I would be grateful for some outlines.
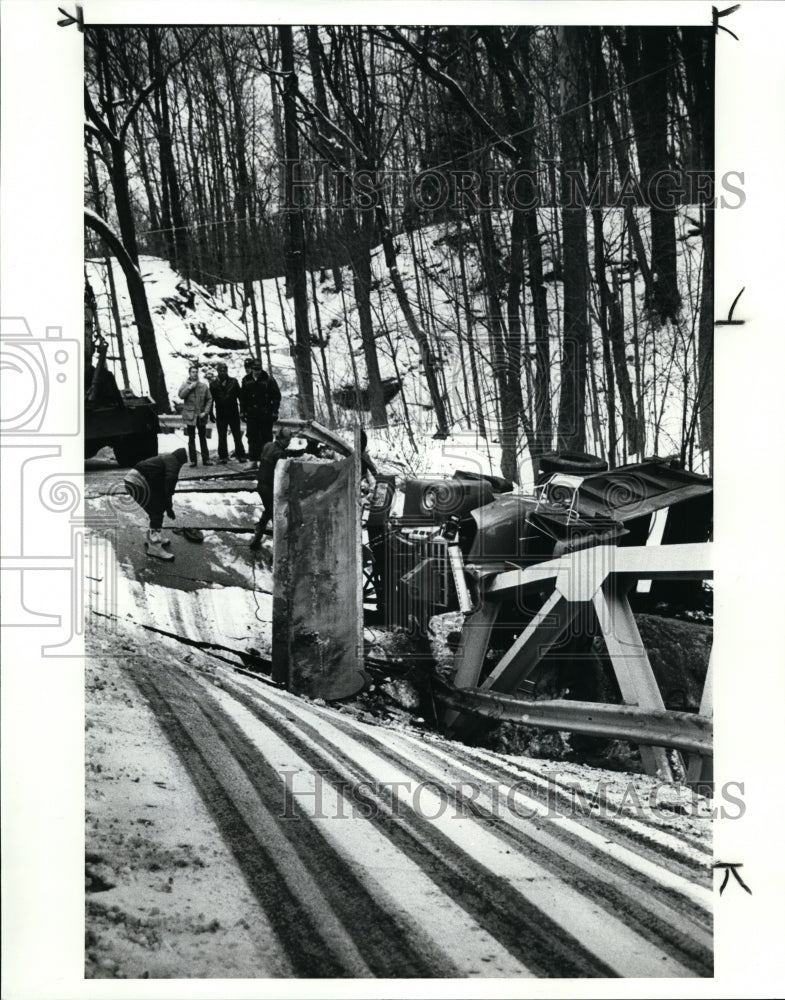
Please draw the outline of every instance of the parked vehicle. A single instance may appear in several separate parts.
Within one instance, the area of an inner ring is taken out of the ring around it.
[[[106,365],[107,344],[99,345],[97,363],[86,367],[85,375],[85,458],[93,457],[103,447],[110,446],[120,467],[132,466],[143,459],[158,454],[159,419],[152,400],[146,396],[138,396],[127,390],[121,392]]]

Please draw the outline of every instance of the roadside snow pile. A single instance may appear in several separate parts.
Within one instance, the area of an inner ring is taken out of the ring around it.
[[[257,573],[257,590],[248,590],[242,587],[205,588],[187,592],[171,587],[147,583],[143,585],[122,578],[128,589],[127,594],[119,594],[119,607],[133,609],[131,616],[137,624],[149,626],[164,632],[217,644],[246,652],[252,647],[264,656],[270,657],[272,646],[272,582],[269,570],[259,569]]]

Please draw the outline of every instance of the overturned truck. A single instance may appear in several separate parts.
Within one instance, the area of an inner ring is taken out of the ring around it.
[[[581,455],[548,455],[541,458],[533,495],[522,495],[501,478],[458,472],[450,479],[408,479],[401,496],[392,477],[379,476],[365,507],[364,540],[357,501],[360,481],[359,433],[353,450],[311,422],[285,421],[332,448],[331,462],[284,462],[276,481],[273,649],[274,677],[293,691],[330,700],[352,695],[363,685],[361,606],[367,623],[402,629],[425,641],[435,615],[458,612],[453,677],[435,682],[443,727],[452,734],[468,739],[492,720],[508,719],[540,727],[635,742],[647,773],[710,787],[712,744],[710,661],[697,712],[667,710],[632,611],[646,589],[649,606],[697,607],[705,600],[704,581],[711,576],[712,483],[669,460],[653,459],[609,471],[600,460]]]
[[[711,737],[711,672],[706,678],[699,714],[666,710],[632,611],[641,590],[648,590],[647,603],[693,608],[704,602],[703,580],[711,576],[712,481],[683,469],[671,460],[655,459],[610,470],[592,456],[551,454],[542,457],[533,495],[513,494],[512,485],[498,478],[458,472],[450,479],[412,479],[406,483],[402,511],[394,515],[392,482],[380,481],[368,516],[364,576],[375,619],[424,637],[433,615],[460,610],[464,620],[456,645],[454,677],[441,693],[445,728],[467,738],[489,719],[509,719],[544,727],[638,742],[646,771],[672,780],[683,764],[673,751],[688,753],[687,780],[704,783],[710,779]],[[618,686],[612,696],[607,689],[608,673]]]

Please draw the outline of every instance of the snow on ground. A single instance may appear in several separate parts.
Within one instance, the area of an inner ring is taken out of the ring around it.
[[[141,255],[140,263],[155,329],[159,353],[172,405],[179,404],[177,390],[187,377],[189,363],[197,360],[203,369],[203,377],[213,377],[218,361],[224,361],[239,380],[244,373],[243,362],[253,351],[239,310],[222,304],[205,289],[193,282],[187,283],[162,259]],[[112,262],[113,276],[118,296],[128,372],[129,388],[138,394],[147,394],[148,386],[124,276],[119,264]],[[116,338],[109,308],[107,267],[104,260],[86,260],[86,269],[97,300],[101,330],[110,342],[109,356],[119,385],[123,385]],[[269,359],[284,396],[289,401],[296,391],[296,379],[287,341],[283,333],[278,335],[272,330],[268,334]],[[296,406],[291,402],[282,406],[282,415],[295,415]]]
[[[117,607],[128,610],[135,622],[193,639],[212,642],[246,651],[252,647],[265,655],[270,655],[272,640],[272,576],[269,567],[262,567],[248,559],[242,570],[248,581],[247,585],[225,586],[210,585],[182,590],[175,586],[134,579],[123,573],[117,575]],[[239,560],[233,560],[236,566],[240,566]]]
[[[207,672],[204,655],[140,630],[121,626],[118,632],[89,638],[93,654],[86,663],[85,806],[86,839],[85,978],[128,978],[133,979],[210,978],[219,970],[231,977],[292,976],[293,970],[276,943],[271,925],[217,831],[208,810],[139,692],[122,665],[138,657],[195,661]]]
[[[272,590],[272,540],[266,540],[257,559],[248,550],[249,533],[225,529],[252,528],[258,516],[259,495],[228,480],[226,493],[201,493],[203,470],[184,469],[173,502],[176,520],[165,519],[163,532],[176,559],[170,564],[150,559],[143,549],[148,520],[140,508],[127,498],[118,470],[95,471],[85,504],[88,516],[114,525],[116,571],[114,605],[123,616],[128,612],[136,622],[194,639],[215,642],[245,651],[252,647],[268,654],[271,646]],[[189,542],[180,532],[185,527],[200,527],[204,533],[204,543]],[[175,440],[161,449],[170,450],[179,445],[178,435],[166,436]],[[106,567],[95,575],[105,577]]]
[[[478,438],[474,396],[467,358],[467,317],[456,260],[456,227],[437,225],[397,238],[399,272],[416,313],[436,355],[440,382],[446,394],[459,454],[454,456],[452,440],[430,447],[436,427],[416,344],[401,315],[380,247],[372,252],[374,329],[382,379],[401,378],[404,389],[388,406],[389,428],[372,434],[373,454],[416,474],[423,468],[439,472],[473,442],[472,460],[498,476],[500,452],[494,413],[485,414],[490,426],[489,441]],[[242,313],[237,295],[233,306],[225,285],[214,293],[177,275],[165,261],[147,256],[141,262],[170,399],[178,404],[177,392],[191,361],[198,360],[209,378],[219,360],[227,362],[231,374],[242,377],[244,360],[255,347],[249,309]],[[694,383],[697,360],[696,334],[700,283],[700,240],[683,238],[679,244],[679,278],[684,300],[683,322],[656,330],[642,314],[642,280],[620,286],[628,341],[628,363],[634,386],[634,354],[639,354],[644,375],[646,420],[650,430],[645,453],[667,455],[677,451],[682,431],[681,389],[686,373]],[[312,358],[318,420],[329,423],[323,382],[332,390],[368,384],[350,268],[342,269],[343,290],[315,273],[316,304],[310,302],[312,334],[321,329],[325,348],[314,346]],[[284,295],[279,278],[254,283],[259,317],[262,361],[274,372],[283,392],[281,416],[297,416],[297,386],[291,350],[294,326],[293,304]],[[478,259],[467,243],[467,276],[474,338],[480,357],[478,378],[485,398],[493,398],[488,318]],[[126,284],[120,267],[112,265],[128,361],[129,386],[138,393],[147,390]],[[109,303],[106,261],[95,259],[85,263],[97,299],[100,327],[110,341],[110,358],[118,355]],[[561,283],[554,279],[546,284],[551,323],[552,395],[555,407],[559,392]],[[612,263],[625,259],[621,213],[606,212],[604,222]],[[540,213],[545,271],[554,270],[560,252],[552,243],[553,220],[545,209]],[[369,416],[334,405],[337,424],[350,429],[359,419],[369,425]],[[601,397],[604,378],[599,330],[594,326],[592,352]],[[605,419],[599,413],[597,426],[587,415],[587,450],[601,453],[602,442],[592,438]],[[532,478],[524,441],[519,442],[523,486]],[[497,235],[501,260],[507,259],[504,219],[500,219]],[[681,237],[692,227],[682,213],[676,218]],[[639,216],[644,242],[649,240],[647,212]],[[426,302],[418,302],[418,289],[427,284]],[[532,316],[526,316],[526,337],[532,337]],[[638,345],[633,351],[631,330],[637,329]],[[113,362],[120,383],[119,362]]]

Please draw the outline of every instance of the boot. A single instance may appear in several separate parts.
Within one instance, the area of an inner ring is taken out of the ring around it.
[[[264,533],[264,525],[260,522],[255,529],[253,537],[249,544],[249,548],[253,551],[258,551],[261,546],[262,537]]]
[[[147,539],[145,542],[145,548],[148,556],[159,559],[163,561],[173,561],[174,555],[161,545],[161,532],[150,530]]]

